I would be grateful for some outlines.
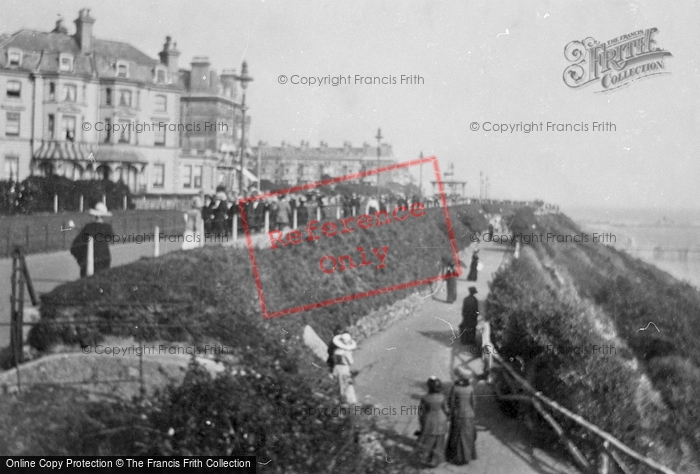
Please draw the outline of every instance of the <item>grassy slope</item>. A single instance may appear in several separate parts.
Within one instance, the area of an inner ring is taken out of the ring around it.
[[[697,291],[649,265],[602,245],[591,243],[570,243],[536,244],[528,246],[522,258],[495,279],[489,301],[489,314],[494,317],[496,330],[505,352],[544,365],[537,382],[543,391],[642,452],[677,465],[682,457],[682,444],[700,447],[697,424],[700,419],[700,381],[698,368],[699,352],[693,344],[700,336],[700,331],[691,323],[700,311],[700,302]],[[581,231],[565,216],[547,216],[538,220],[538,231],[574,235]],[[579,356],[547,353],[546,347],[589,347],[594,344],[616,346],[616,353]],[[638,331],[653,320],[661,331]],[[592,454],[598,446],[583,438],[582,442]]]
[[[145,406],[116,404],[92,414],[109,434],[82,441],[83,453],[177,453],[216,454],[250,452],[288,467],[287,472],[321,472],[334,459],[339,465],[359,458],[353,441],[356,430],[348,419],[327,414],[312,417],[290,414],[292,407],[337,406],[337,388],[326,371],[311,364],[317,362],[300,341],[303,325],[310,324],[326,339],[337,324],[347,327],[372,310],[404,298],[412,290],[396,291],[267,321],[262,319],[247,252],[241,249],[211,247],[185,252],[176,252],[157,259],[145,259],[93,277],[58,287],[42,300],[42,319],[46,323],[32,332],[31,341],[36,348],[45,349],[55,342],[93,344],[108,334],[196,343],[215,339],[236,350],[234,356],[245,372],[210,380],[207,375],[193,370],[188,381]],[[373,247],[385,242],[398,252],[387,261],[387,271],[372,270],[325,275],[318,269],[317,248],[307,243],[278,255],[271,252],[257,252],[258,264],[270,274],[263,287],[272,300],[293,306],[317,298],[333,297],[338,290],[346,293],[413,279],[428,269],[437,269],[437,262],[448,250],[443,246],[416,244],[445,241],[445,222],[441,209],[434,209],[407,227],[393,224],[376,229],[377,233],[354,234],[352,244]],[[485,223],[473,206],[452,209],[453,224],[460,246],[468,245],[469,230],[462,221],[482,229]],[[0,420],[18,425],[27,415],[19,402],[0,405]],[[98,325],[54,325],[51,320],[70,315],[77,319],[89,315]],[[348,253],[348,240],[328,240],[322,251],[336,255]],[[14,454],[48,454],[41,444],[27,442],[24,449],[11,449]],[[66,441],[81,437],[59,420],[47,431],[68,430]],[[117,429],[128,421],[137,426],[126,435]],[[71,445],[61,445],[52,451],[72,451]],[[33,431],[25,431],[16,439],[31,438]],[[174,427],[174,437],[162,435]],[[81,415],[75,424],[79,425],[86,418]],[[268,271],[277,267],[277,275]]]

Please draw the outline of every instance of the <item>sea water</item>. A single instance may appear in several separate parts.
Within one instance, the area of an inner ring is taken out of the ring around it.
[[[658,267],[677,278],[700,288],[700,210],[660,209],[619,209],[597,208],[572,208],[562,211],[570,217],[586,232],[609,232],[616,236],[616,242],[609,244],[615,247]]]

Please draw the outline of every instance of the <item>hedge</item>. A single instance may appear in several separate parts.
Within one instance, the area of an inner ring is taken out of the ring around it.
[[[375,296],[269,320],[262,319],[247,250],[228,247],[208,247],[146,259],[56,288],[42,299],[42,323],[30,332],[31,345],[43,351],[56,343],[93,345],[107,335],[200,343],[213,340],[234,349],[235,373],[210,379],[207,374],[193,367],[184,385],[172,387],[145,405],[111,405],[90,414],[106,426],[114,426],[123,414],[136,425],[130,432],[76,441],[76,433],[64,438],[85,448],[82,454],[104,452],[130,454],[252,454],[283,467],[285,472],[323,472],[332,462],[338,466],[334,472],[343,472],[340,466],[350,466],[361,472],[378,472],[393,466],[362,458],[354,441],[359,429],[350,419],[330,413],[303,417],[299,408],[338,407],[337,386],[301,342],[302,328],[308,323],[324,338],[329,338],[336,325],[348,327],[373,310],[400,300],[416,289],[382,293]],[[377,228],[376,235],[356,233],[350,243],[376,246],[380,241],[407,252],[387,262],[392,274],[376,270],[354,273],[351,279],[339,273],[329,276],[309,264],[309,257],[316,249],[310,244],[289,249],[280,256],[266,249],[256,253],[260,266],[297,270],[287,278],[271,275],[263,284],[273,300],[294,305],[335,294],[414,278],[426,269],[438,269],[437,263],[449,248],[429,242],[447,242],[443,209],[429,209],[427,215],[411,222],[412,233],[404,226],[392,224]],[[476,208],[460,207],[451,209],[453,227],[460,247],[468,246],[470,230],[462,221],[487,225]],[[55,326],[50,320],[68,317],[79,319],[87,315],[99,324],[92,326],[77,323]],[[337,255],[352,247],[347,240],[329,241],[328,251]],[[43,454],[44,450],[34,444],[34,448],[12,452]],[[47,431],[72,430],[58,422]],[[71,445],[62,445],[63,451],[72,451]],[[162,436],[173,428],[173,436]],[[17,415],[0,414],[3,419]],[[123,325],[127,319],[135,324]]]

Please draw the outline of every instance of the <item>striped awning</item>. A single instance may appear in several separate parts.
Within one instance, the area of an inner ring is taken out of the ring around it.
[[[41,145],[34,154],[34,158],[40,160],[86,161],[91,162],[116,163],[147,163],[146,158],[139,152],[130,147],[114,146],[110,145],[100,146],[93,144],[82,142],[54,141],[42,141]]]
[[[40,147],[34,152],[34,159],[49,160],[87,161],[88,161],[90,154],[94,151],[95,145],[82,142],[56,141],[42,141]]]

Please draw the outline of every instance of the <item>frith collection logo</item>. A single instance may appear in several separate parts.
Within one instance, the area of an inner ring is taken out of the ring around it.
[[[654,38],[658,28],[650,28],[645,30],[641,30],[612,39],[606,42],[600,42],[590,37],[580,41],[572,41],[565,47],[564,54],[566,59],[573,64],[569,65],[564,72],[563,79],[567,86],[574,88],[579,88],[595,83],[599,83],[601,89],[594,92],[608,92],[628,85],[635,80],[661,74],[670,74],[666,69],[664,57],[672,57],[671,53],[658,47]]]

